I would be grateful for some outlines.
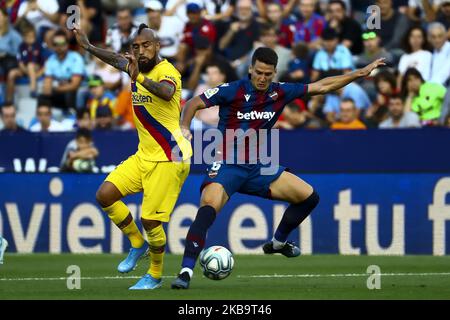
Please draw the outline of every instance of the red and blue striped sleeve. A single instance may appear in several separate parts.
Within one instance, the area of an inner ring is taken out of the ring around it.
[[[205,103],[206,107],[217,106],[215,105],[221,106],[225,105],[229,101],[236,96],[236,91],[235,87],[227,83],[223,84],[223,85],[213,88],[207,90],[199,96],[202,100]]]

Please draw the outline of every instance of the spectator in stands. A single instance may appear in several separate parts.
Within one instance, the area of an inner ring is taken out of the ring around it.
[[[10,23],[14,25],[18,17],[18,13],[20,5],[22,1],[23,0],[0,0],[0,8],[4,8]]]
[[[277,54],[278,58],[278,62],[276,67],[277,71],[273,81],[279,81],[280,77],[285,74],[288,70],[288,65],[291,58],[291,50],[279,45],[276,30],[275,28],[269,25],[262,25],[261,27],[259,41],[255,42],[255,46],[253,50],[247,55],[247,60],[237,70],[242,70],[239,76],[244,77],[248,72],[248,68],[251,64],[251,59],[254,51],[258,48],[262,46],[272,48]]]
[[[118,95],[116,99],[115,107],[115,111],[113,113],[117,115],[118,124],[123,130],[135,128],[134,120],[134,116],[132,106],[132,95],[128,85],[128,88],[123,88]]]
[[[325,94],[325,102],[323,107],[323,111],[325,114],[328,122],[333,123],[339,115],[341,102],[346,99],[351,99],[357,110],[359,116],[363,114],[367,110],[371,107],[371,102],[366,92],[357,83],[353,82],[331,94]],[[335,75],[334,73],[330,73],[330,75]],[[328,75],[325,73],[324,77]]]
[[[133,21],[131,10],[128,8],[119,8],[116,13],[116,21],[107,31],[106,38],[105,42],[107,46],[111,47],[115,52],[122,52],[129,49],[130,43],[130,37],[137,29],[137,27]]]
[[[43,33],[48,29],[53,29],[57,28],[59,20],[58,9],[59,9],[59,5],[57,0],[28,0],[22,2],[19,8],[18,14],[18,18],[16,22],[16,25],[21,22],[21,20],[25,19],[31,23],[34,27],[39,41],[42,41],[43,37]]]
[[[80,26],[88,35],[90,42],[95,45],[103,43],[104,41],[105,22],[103,16],[103,8],[101,0],[59,0],[59,8],[58,12],[60,17],[59,22],[60,28],[63,30],[67,30],[68,39],[72,40],[72,33],[67,28],[66,22],[71,13],[68,14],[68,8],[72,5],[77,5],[80,10]]]
[[[381,28],[379,32],[382,42],[383,47],[390,51],[393,49],[401,48],[401,42],[409,27],[409,23],[408,19],[405,15],[394,9],[393,5],[392,0],[377,0],[376,3],[380,8],[381,22],[380,20]]]
[[[330,128],[334,130],[357,130],[366,129],[365,124],[358,119],[359,113],[357,109],[353,100],[351,99],[343,99],[340,105],[340,109],[339,120],[332,123]]]
[[[353,55],[357,55],[361,53],[363,49],[362,36],[362,30],[360,25],[357,21],[350,17],[346,15],[346,5],[344,1],[340,0],[331,0],[328,5],[329,18],[328,25],[336,31],[339,37],[339,42],[349,49]]]
[[[57,121],[52,118],[52,111],[49,102],[44,99],[38,99],[38,105],[36,111],[36,115],[38,122],[32,125],[29,130],[32,132],[57,132],[66,131],[66,128],[61,123]]]
[[[323,49],[320,49],[315,56],[313,62],[313,70],[311,74],[311,80],[316,82],[321,75],[321,73],[336,70],[343,73],[350,71],[354,68],[352,56],[349,50],[343,45],[339,43],[338,36],[335,30],[330,28],[328,28],[323,31],[322,37],[323,43]]]
[[[188,67],[187,63],[189,59],[195,57],[195,39],[201,37],[205,37],[209,40],[210,44],[214,44],[216,40],[216,30],[213,24],[209,21],[201,17],[201,7],[195,3],[189,3],[186,7],[187,13],[189,20],[186,24],[183,33],[182,40],[180,44],[176,61],[176,67],[183,76],[185,74]]]
[[[280,117],[274,127],[282,129],[288,129],[288,130],[305,127],[307,125],[309,118],[309,113],[306,109],[305,103],[301,99],[297,99],[286,105]]]
[[[55,53],[49,57],[45,64],[43,94],[44,98],[50,100],[51,106],[59,107],[65,110],[71,109],[75,109],[77,93],[83,77],[85,73],[85,64],[83,59],[79,53],[69,50],[67,37],[64,31],[60,30],[54,34],[53,41],[53,45],[55,49]]]
[[[92,61],[94,62],[93,69],[90,74],[98,76],[103,80],[103,84],[105,89],[114,92],[121,89],[124,85],[128,84],[129,79],[129,75],[113,67],[97,57],[93,56]],[[112,49],[111,47],[107,47],[104,49]],[[126,50],[129,51],[129,49]]]
[[[218,86],[228,81],[227,80],[226,72],[222,65],[218,64],[209,64],[206,68],[205,83],[198,86],[194,93],[194,96],[201,94],[207,90]],[[216,128],[219,120],[219,106],[211,106],[213,107],[202,109],[197,111],[191,124],[191,130],[200,130],[210,128]]]
[[[267,16],[266,20],[268,24],[272,25],[275,29],[278,37],[278,44],[282,46],[290,49],[294,41],[295,21],[289,18],[283,18],[283,8],[281,4],[277,2],[272,2],[267,5]]]
[[[6,80],[8,75],[10,71],[17,68],[18,66],[17,58],[16,57],[19,52],[19,48],[22,38],[19,33],[15,30],[9,22],[7,13],[5,8],[0,8],[0,82]]]
[[[369,64],[377,59],[384,57],[387,66],[394,66],[394,59],[393,55],[381,46],[381,40],[376,30],[367,30],[362,33],[363,44],[364,48],[364,52],[357,57],[355,64],[357,68],[361,68]]]
[[[401,96],[405,106],[405,112],[411,111],[413,102],[416,97],[418,97],[421,85],[425,82],[421,74],[417,69],[413,68],[406,69],[406,71],[402,79],[401,86],[400,91],[401,89]]]
[[[204,0],[204,10],[205,8],[204,18],[210,21],[213,21],[216,25],[224,22],[228,22],[231,18],[234,12],[236,5],[236,0]]]
[[[27,132],[24,128],[17,124],[16,117],[16,109],[12,102],[5,102],[1,108],[0,107],[0,111],[1,119],[3,124],[3,128],[0,132],[1,133],[10,133]]]
[[[75,139],[71,140],[66,147],[63,155],[61,161],[60,170],[63,172],[79,172],[86,173],[93,172],[95,165],[95,159],[98,157],[99,153],[93,142],[92,134],[90,130],[83,128],[77,130]]]
[[[440,8],[436,15],[436,22],[439,22],[444,25],[447,30],[447,38],[450,39],[450,0],[442,0]]]
[[[95,75],[88,78],[88,83],[90,94],[87,104],[87,107],[90,113],[92,119],[95,119],[98,108],[105,107],[109,107],[113,115],[114,113],[115,96],[109,91],[105,91],[104,83],[101,77]]]
[[[400,95],[392,95],[389,100],[389,117],[381,123],[380,122],[379,128],[383,129],[394,128],[408,128],[421,127],[419,118],[416,113],[408,111],[405,112],[405,108],[402,100]]]
[[[246,60],[248,53],[252,50],[255,41],[259,40],[259,32],[260,28],[259,24],[253,16],[252,7],[252,0],[238,0],[237,4],[236,13],[238,20],[233,22],[229,23],[227,33],[219,40],[219,49],[223,51],[226,58],[230,60],[233,67],[238,68]],[[238,76],[243,73],[238,71]]]
[[[76,115],[76,119],[75,128],[82,128],[90,130],[94,129],[93,128],[93,122],[91,118],[89,110],[87,108],[83,108],[81,109],[77,109]]]
[[[110,107],[108,106],[100,106],[96,109],[95,120],[95,129],[103,131],[108,130],[113,130],[117,129],[117,127],[114,122],[114,119],[112,111]]]
[[[321,39],[322,33],[326,26],[326,21],[324,17],[314,12],[315,10],[316,0],[300,0],[298,7],[300,13],[300,17],[298,21],[295,26],[294,39],[294,43],[302,42],[306,42],[310,49],[316,50],[321,47]]]
[[[213,50],[212,44],[210,43],[208,38],[203,36],[195,38],[195,47],[196,55],[190,64],[189,77],[185,86],[188,89],[192,91],[197,87],[201,78],[205,73],[207,65],[213,64],[217,64],[221,66],[225,73],[228,81],[229,82],[237,80],[237,76],[235,71],[227,59],[220,55],[215,53]]]
[[[447,40],[447,35],[445,27],[439,22],[436,22],[429,25],[428,30],[428,34],[429,40],[433,48],[430,82],[433,82],[445,85],[449,79],[450,75],[450,41]]]
[[[146,2],[145,3],[148,19],[148,26],[157,32],[161,44],[160,55],[172,62],[176,61],[176,57],[185,25],[184,22],[175,16],[165,16],[163,13],[163,6],[159,0],[151,0]]]
[[[37,96],[37,80],[44,74],[45,53],[41,43],[37,41],[36,32],[33,27],[29,27],[23,31],[23,42],[20,44],[18,58],[18,68],[11,70],[8,76],[6,95],[7,100],[13,101],[14,97],[15,83],[19,77],[27,76],[30,81],[30,91],[31,97],[36,98]]]
[[[309,48],[304,42],[300,42],[292,48],[292,52],[293,58],[288,63],[288,68],[287,73],[280,75],[280,81],[287,82],[295,82],[310,83],[310,69],[309,52]]]
[[[435,12],[437,11],[442,0],[408,0],[408,4],[407,13],[408,18],[417,23],[422,23],[422,21],[431,22],[435,20]]]
[[[427,82],[430,78],[430,71],[432,56],[427,40],[426,33],[424,29],[418,26],[413,26],[407,32],[403,41],[403,50],[406,52],[401,56],[398,67],[399,75],[397,83],[400,85],[402,76],[403,76],[408,68],[416,68],[421,74],[423,79]]]
[[[375,102],[367,111],[365,115],[366,123],[371,127],[378,127],[379,123],[386,119],[389,103],[391,97],[398,94],[395,75],[388,70],[384,70],[377,73],[374,79],[376,91],[376,98]]]
[[[166,11],[165,10],[165,15],[170,16],[174,16],[176,17],[185,23],[187,23],[189,19],[188,17],[187,6],[192,3],[194,3],[202,10],[204,7],[204,1],[202,0],[168,0],[166,3],[165,7]]]
[[[291,14],[293,10],[294,10],[297,3],[297,0],[256,0],[256,4],[258,12],[260,17],[265,20],[269,17],[270,13],[269,14],[271,4],[276,3],[280,5],[281,13],[282,17],[284,18],[288,18]]]

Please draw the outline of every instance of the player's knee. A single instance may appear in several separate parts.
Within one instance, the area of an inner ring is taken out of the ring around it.
[[[147,232],[150,232],[155,229],[159,227],[160,226],[162,226],[161,221],[154,220],[150,220],[142,218],[141,217],[141,222],[144,228]]]
[[[116,201],[113,201],[110,197],[108,193],[104,188],[101,187],[97,190],[96,195],[96,200],[99,205],[103,208],[105,208],[110,206]]]
[[[302,201],[297,202],[296,204],[302,204],[306,205],[312,210],[318,205],[320,201],[320,197],[318,193],[314,190],[313,190],[312,194],[307,198]]]

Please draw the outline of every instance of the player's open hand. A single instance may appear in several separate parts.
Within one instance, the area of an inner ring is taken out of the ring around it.
[[[361,69],[360,70],[361,74],[359,75],[362,77],[366,77],[370,75],[372,71],[379,67],[384,66],[386,65],[385,60],[387,59],[383,58],[379,58],[365,67]]]
[[[83,31],[79,25],[74,25],[74,27],[72,30],[78,43],[83,49],[87,50],[90,45],[90,43],[87,36],[84,31]]]
[[[193,140],[192,139],[192,134],[189,128],[182,126],[181,127],[182,135],[189,141]]]
[[[130,54],[127,51],[125,54],[125,57],[128,61],[128,73],[133,81],[137,81],[136,80],[139,74],[139,68],[138,63],[134,55]]]

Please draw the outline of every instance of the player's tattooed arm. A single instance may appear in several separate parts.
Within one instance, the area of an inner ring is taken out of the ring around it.
[[[119,54],[112,51],[96,47],[92,45],[90,45],[86,50],[106,63],[122,71],[127,72],[128,72],[127,68],[128,62],[128,60],[123,56]]]
[[[171,83],[167,82],[156,82],[146,77],[144,77],[144,81],[140,82],[142,86],[148,90],[150,92],[167,101],[171,100],[175,92],[175,85]]]
[[[343,87],[357,79],[369,76],[372,71],[377,68],[385,65],[385,58],[381,58],[376,60],[370,64],[365,67],[343,75],[331,77],[327,77],[323,79],[313,83],[308,84],[308,94],[313,95],[324,94],[335,91]]]
[[[86,34],[78,27],[80,26],[75,26],[73,30],[77,41],[80,46],[86,50],[106,63],[122,71],[127,72],[128,60],[123,56],[110,50],[99,48],[92,45],[89,41]]]

